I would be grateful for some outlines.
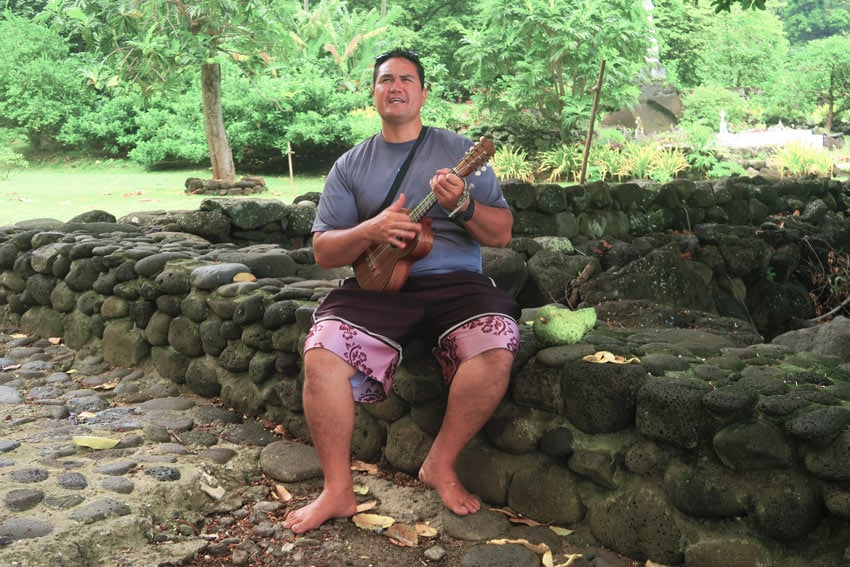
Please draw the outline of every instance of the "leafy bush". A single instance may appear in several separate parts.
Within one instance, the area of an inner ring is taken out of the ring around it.
[[[568,180],[572,177],[577,177],[583,155],[583,147],[578,144],[561,144],[553,149],[545,151],[540,154],[540,165],[539,169],[541,173],[548,173],[547,181],[553,182],[557,181]]]
[[[24,156],[18,153],[11,148],[4,144],[0,144],[0,180],[8,179],[27,167],[28,163]]]
[[[664,148],[658,152],[653,163],[653,168],[650,174],[651,179],[658,182],[667,182],[678,176],[678,174],[687,169],[689,166],[685,153],[680,148]]]
[[[615,144],[601,145],[593,144],[590,149],[588,157],[588,165],[585,179],[606,181],[610,179],[621,179],[623,175],[624,162],[624,155],[621,144]]]
[[[795,176],[812,175],[823,177],[832,177],[834,164],[832,157],[826,150],[797,142],[791,142],[777,151],[769,160],[769,165],[779,171],[781,175]]]
[[[210,156],[203,129],[201,102],[198,97],[189,93],[157,100],[150,109],[144,110],[134,118],[138,129],[135,146],[129,153],[130,158],[140,164],[149,166],[172,162],[183,162],[191,164],[204,163]]]
[[[535,178],[534,173],[534,168],[529,160],[527,152],[520,147],[505,146],[497,150],[489,162],[495,173],[500,180],[515,180],[527,182],[533,182]]]
[[[734,91],[719,86],[700,86],[682,97],[683,111],[679,125],[683,128],[688,129],[694,126],[701,126],[709,128],[715,132],[719,131],[721,111],[725,112],[727,122],[732,130],[743,127],[747,122],[748,117],[746,101]]]
[[[655,168],[655,163],[661,150],[660,146],[655,142],[650,141],[645,143],[631,142],[627,142],[623,147],[623,158],[619,169],[615,174],[620,177],[630,177],[640,179],[650,179],[652,173]]]
[[[96,154],[104,154],[111,156],[125,156],[138,142],[139,130],[137,118],[150,105],[141,95],[129,92],[101,92],[94,106],[84,112],[70,116],[61,129],[58,138],[64,144]]]
[[[712,166],[706,173],[708,178],[721,178],[745,174],[745,170],[741,164],[734,162],[718,162]]]
[[[63,39],[57,34],[44,27],[6,13],[0,16],[0,82],[0,125],[18,127],[25,132],[32,148],[36,150],[53,144],[63,123],[70,117],[85,112],[93,100],[93,93],[86,87],[82,72],[83,56],[71,56]]]
[[[699,125],[694,125],[685,130],[686,142],[688,149],[686,155],[687,160],[693,172],[705,175],[718,164],[719,160],[714,150],[716,134],[710,128]]]

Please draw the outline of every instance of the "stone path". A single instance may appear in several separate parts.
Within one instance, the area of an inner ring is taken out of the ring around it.
[[[145,369],[108,368],[99,356],[81,356],[55,340],[40,339],[0,324],[0,565],[14,567],[66,566],[245,565],[540,565],[538,556],[519,545],[489,546],[478,543],[496,537],[545,541],[564,558],[571,545],[544,526],[509,526],[503,513],[487,510],[463,520],[444,511],[436,494],[405,475],[357,473],[355,480],[364,491],[362,499],[381,502],[377,512],[410,524],[437,526],[440,535],[424,538],[416,548],[393,545],[385,536],[358,528],[349,520],[336,520],[302,537],[282,528],[280,521],[290,506],[280,501],[280,485],[295,497],[290,505],[301,505],[316,495],[320,480],[315,478],[318,465],[311,447],[283,439],[280,430],[215,405],[213,400],[186,396]],[[585,546],[576,566],[623,567],[634,563],[593,546],[592,538],[575,534],[573,543]],[[270,472],[276,478],[290,476],[298,481],[278,485],[262,472]]]

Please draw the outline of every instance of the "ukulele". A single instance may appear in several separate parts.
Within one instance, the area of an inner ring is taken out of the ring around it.
[[[433,246],[433,232],[431,228],[432,219],[424,217],[438,201],[432,192],[411,210],[405,209],[413,222],[422,222],[422,230],[417,237],[407,242],[403,249],[385,242],[373,245],[363,252],[353,264],[354,274],[361,288],[378,291],[397,291],[403,287],[414,263],[428,254]],[[493,143],[484,136],[470,148],[459,162],[451,169],[451,173],[463,178],[471,174],[492,156],[495,149]]]

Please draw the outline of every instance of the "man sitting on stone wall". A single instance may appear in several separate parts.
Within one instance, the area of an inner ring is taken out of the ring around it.
[[[382,131],[349,151],[337,161],[328,176],[314,225],[313,245],[317,264],[329,268],[355,264],[376,249],[393,252],[417,246],[433,237],[431,252],[404,267],[407,258],[388,269],[410,268],[409,277],[399,291],[368,289],[353,278],[327,296],[314,314],[314,324],[305,343],[304,411],[324,474],[324,489],[315,501],[289,514],[283,524],[297,534],[309,531],[331,518],[352,516],[356,506],[349,460],[354,423],[354,401],[378,401],[386,398],[404,345],[417,336],[436,341],[435,355],[450,386],[443,424],[418,473],[421,481],[437,490],[445,506],[459,516],[477,512],[482,504],[461,485],[454,466],[461,451],[492,415],[507,391],[512,363],[519,344],[519,307],[511,295],[498,289],[482,272],[480,245],[503,248],[511,238],[513,219],[498,182],[491,169],[475,177],[474,187],[448,167],[458,162],[472,145],[468,139],[446,130],[423,127],[420,114],[427,95],[422,64],[415,52],[397,49],[377,57],[373,79],[373,101],[382,121]],[[421,203],[429,198],[437,200],[422,222],[414,222],[404,204]],[[412,156],[407,174],[399,173],[408,155]],[[398,187],[398,198],[391,197],[393,184]],[[386,198],[393,203],[381,210]]]

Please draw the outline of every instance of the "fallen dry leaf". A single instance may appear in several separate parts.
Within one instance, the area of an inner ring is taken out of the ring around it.
[[[490,508],[491,511],[499,512],[507,516],[508,520],[512,523],[525,525],[532,526],[538,526],[542,525],[541,523],[532,519],[522,516],[507,508]]]
[[[636,357],[632,357],[628,359],[620,355],[614,355],[613,353],[606,351],[599,351],[591,355],[587,355],[583,357],[583,361],[594,363],[611,363],[620,364],[639,363],[640,359]]]
[[[416,547],[418,544],[418,536],[415,528],[409,525],[396,523],[387,528],[383,535],[387,536],[392,541],[407,547]]]
[[[28,337],[28,335],[19,333],[14,333],[9,336],[12,338],[18,339],[19,338],[24,338]]]
[[[352,520],[357,527],[368,530],[380,532],[394,524],[395,520],[391,517],[374,514],[361,513],[353,515]]]
[[[48,342],[53,345],[57,345],[61,344],[63,338],[59,337],[50,337],[52,338],[48,338]]]
[[[567,536],[573,534],[575,530],[572,530],[558,526],[549,526],[550,530],[551,530],[555,533],[560,536]]]
[[[420,537],[431,538],[435,537],[439,534],[436,529],[426,523],[417,523],[415,526],[416,532]]]
[[[73,436],[72,439],[73,443],[82,447],[88,447],[97,450],[110,449],[116,446],[119,442],[119,440],[102,437],[80,435],[82,436]]]
[[[521,545],[527,549],[539,555],[543,554],[551,550],[545,543],[533,544],[527,540],[523,539],[510,539],[502,538],[500,539],[489,540],[487,543],[491,545],[501,545],[516,544]]]
[[[361,503],[356,506],[356,513],[360,513],[368,511],[373,509],[377,507],[378,502],[375,500],[365,502]]]
[[[232,279],[233,282],[254,282],[258,279],[254,275],[249,272],[241,272],[234,275]]]
[[[361,483],[355,483],[353,486],[354,493],[358,495],[363,496],[369,493],[369,487]]]
[[[118,384],[117,382],[108,382],[110,383],[105,383],[93,386],[92,389],[95,390],[110,390],[116,388]]]
[[[379,467],[377,465],[357,460],[353,460],[351,464],[351,470],[357,472],[363,472],[374,476],[378,475],[379,471]]]
[[[275,494],[277,495],[281,502],[289,502],[293,497],[290,491],[282,485],[278,483],[275,483]]]

